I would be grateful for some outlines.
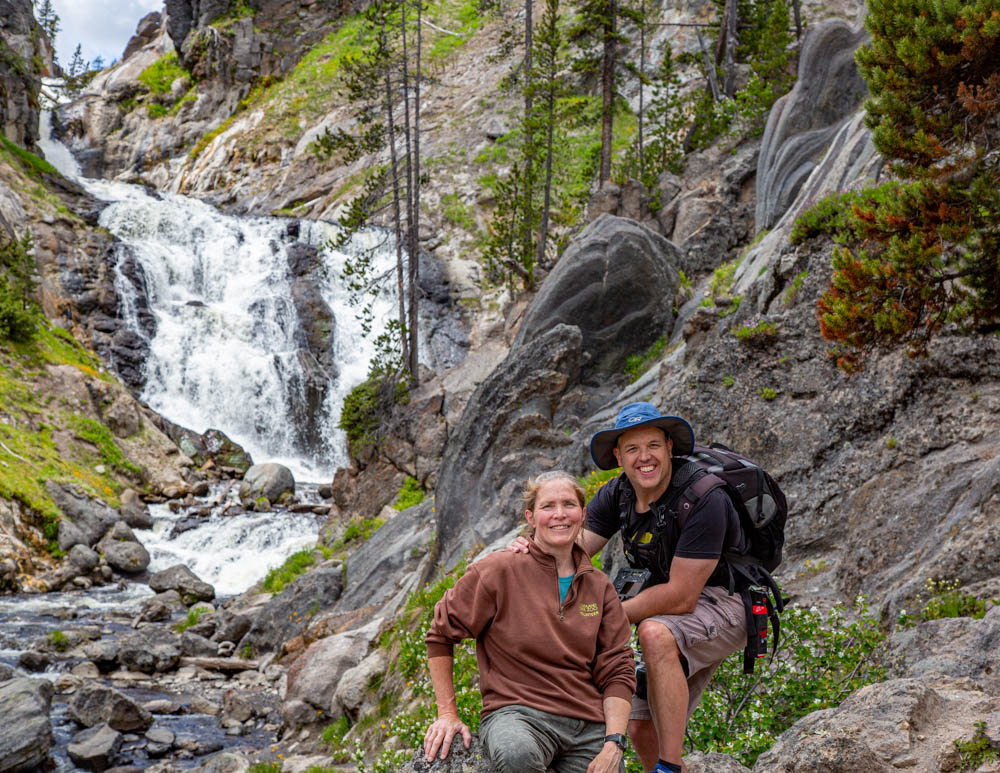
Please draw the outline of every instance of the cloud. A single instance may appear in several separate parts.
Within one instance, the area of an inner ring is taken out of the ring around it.
[[[60,19],[60,31],[55,39],[59,62],[67,67],[77,44],[81,45],[84,60],[89,61],[100,55],[107,64],[121,56],[128,41],[134,33],[139,20],[151,11],[163,11],[164,0],[52,0],[52,5]]]

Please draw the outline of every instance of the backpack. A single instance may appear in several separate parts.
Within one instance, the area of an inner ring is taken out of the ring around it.
[[[723,555],[729,574],[729,592],[739,591],[743,599],[748,629],[748,644],[744,651],[744,673],[752,673],[755,660],[767,655],[767,621],[771,621],[774,632],[771,658],[776,651],[780,634],[779,614],[785,606],[780,590],[770,574],[780,565],[787,517],[787,503],[784,494],[770,475],[754,462],[718,443],[706,447],[695,445],[690,455],[674,457],[671,484],[679,492],[667,506],[656,509],[657,526],[656,535],[664,535],[664,519],[669,515],[676,520],[678,533],[701,499],[717,488],[722,488],[732,502],[738,514],[748,546],[746,555],[730,550]],[[630,543],[622,528],[625,554],[631,561],[641,547]],[[626,495],[622,499],[621,519],[624,528],[631,497]],[[656,549],[660,556],[666,555],[663,545],[646,547]]]

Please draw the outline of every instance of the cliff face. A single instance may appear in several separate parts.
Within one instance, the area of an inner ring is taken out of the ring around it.
[[[45,49],[42,39],[43,34],[33,16],[31,0],[0,0],[0,133],[10,141],[21,146],[32,146],[38,140],[38,96],[41,84],[42,55]]]

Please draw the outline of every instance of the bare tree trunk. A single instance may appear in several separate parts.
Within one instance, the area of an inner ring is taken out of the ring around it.
[[[738,44],[738,13],[737,0],[728,0],[727,6],[725,34],[726,42],[726,76],[724,92],[727,97],[733,98],[735,94],[735,54]]]
[[[720,92],[716,77],[715,64],[712,60],[700,30],[697,31],[698,40],[704,57],[710,88],[714,101],[719,102],[721,98]]]
[[[532,198],[533,188],[532,181],[534,170],[534,143],[532,117],[533,101],[532,91],[534,78],[532,57],[533,37],[533,0],[525,0],[525,24],[524,39],[525,43],[524,74],[524,124],[525,128],[524,141],[524,175],[525,183],[523,195],[522,213],[521,254],[523,259],[532,254]]]
[[[415,83],[413,167],[414,167],[413,196],[412,250],[410,256],[410,288],[411,292],[410,313],[410,339],[411,379],[414,386],[419,385],[418,332],[419,270],[419,227],[420,205],[420,111],[422,36],[421,20],[423,0],[416,0],[417,6]]]
[[[413,269],[417,244],[417,234],[414,228],[414,188],[413,139],[410,123],[409,68],[407,38],[407,25],[406,0],[400,4],[401,18],[402,64],[402,88],[404,100],[404,123],[406,171],[407,249],[409,266],[408,271],[409,284],[408,288],[409,316],[411,323],[415,316],[416,294]],[[402,333],[408,335],[410,341],[408,366],[411,372],[411,379],[415,373],[417,361],[416,353],[412,346],[413,332],[408,324]]]
[[[617,9],[617,0],[609,0],[609,17],[605,20],[602,80],[602,142],[599,178],[599,186],[609,180],[611,175],[611,157],[613,134],[613,115],[614,81],[616,47],[615,24]]]
[[[797,40],[800,40],[802,35],[802,30],[801,11],[800,0],[792,0],[793,9],[796,28],[796,36]]]
[[[644,138],[644,96],[646,43],[645,38],[646,16],[646,7],[645,0],[643,0],[641,6],[640,39],[640,64],[639,99],[638,126],[639,163],[640,179],[645,179]]]
[[[396,249],[397,289],[402,361],[407,364],[409,360],[409,347],[407,334],[403,256],[403,235],[402,230],[398,162],[396,144],[391,73],[391,68],[387,62],[385,74],[386,105],[391,165],[395,245]],[[385,18],[384,13],[381,19],[380,35],[384,50],[388,50]],[[386,0],[377,0],[382,3]]]

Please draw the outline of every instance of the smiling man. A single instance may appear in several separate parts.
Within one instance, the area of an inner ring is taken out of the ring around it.
[[[647,669],[647,696],[634,698],[629,729],[633,744],[646,770],[677,773],[685,770],[681,756],[686,723],[696,707],[702,693],[721,661],[747,644],[747,627],[741,595],[728,593],[730,577],[722,556],[729,551],[746,554],[747,546],[737,511],[723,489],[714,489],[680,520],[676,511],[687,481],[675,481],[672,457],[693,453],[694,433],[687,421],[677,416],[663,416],[651,403],[633,403],[621,408],[613,428],[595,433],[591,443],[591,454],[598,467],[609,470],[621,465],[623,474],[601,488],[587,506],[586,527],[579,540],[591,556],[601,549],[612,535],[621,529],[630,565],[649,571],[650,577],[643,590],[623,603],[630,622],[638,625],[638,634]]]

